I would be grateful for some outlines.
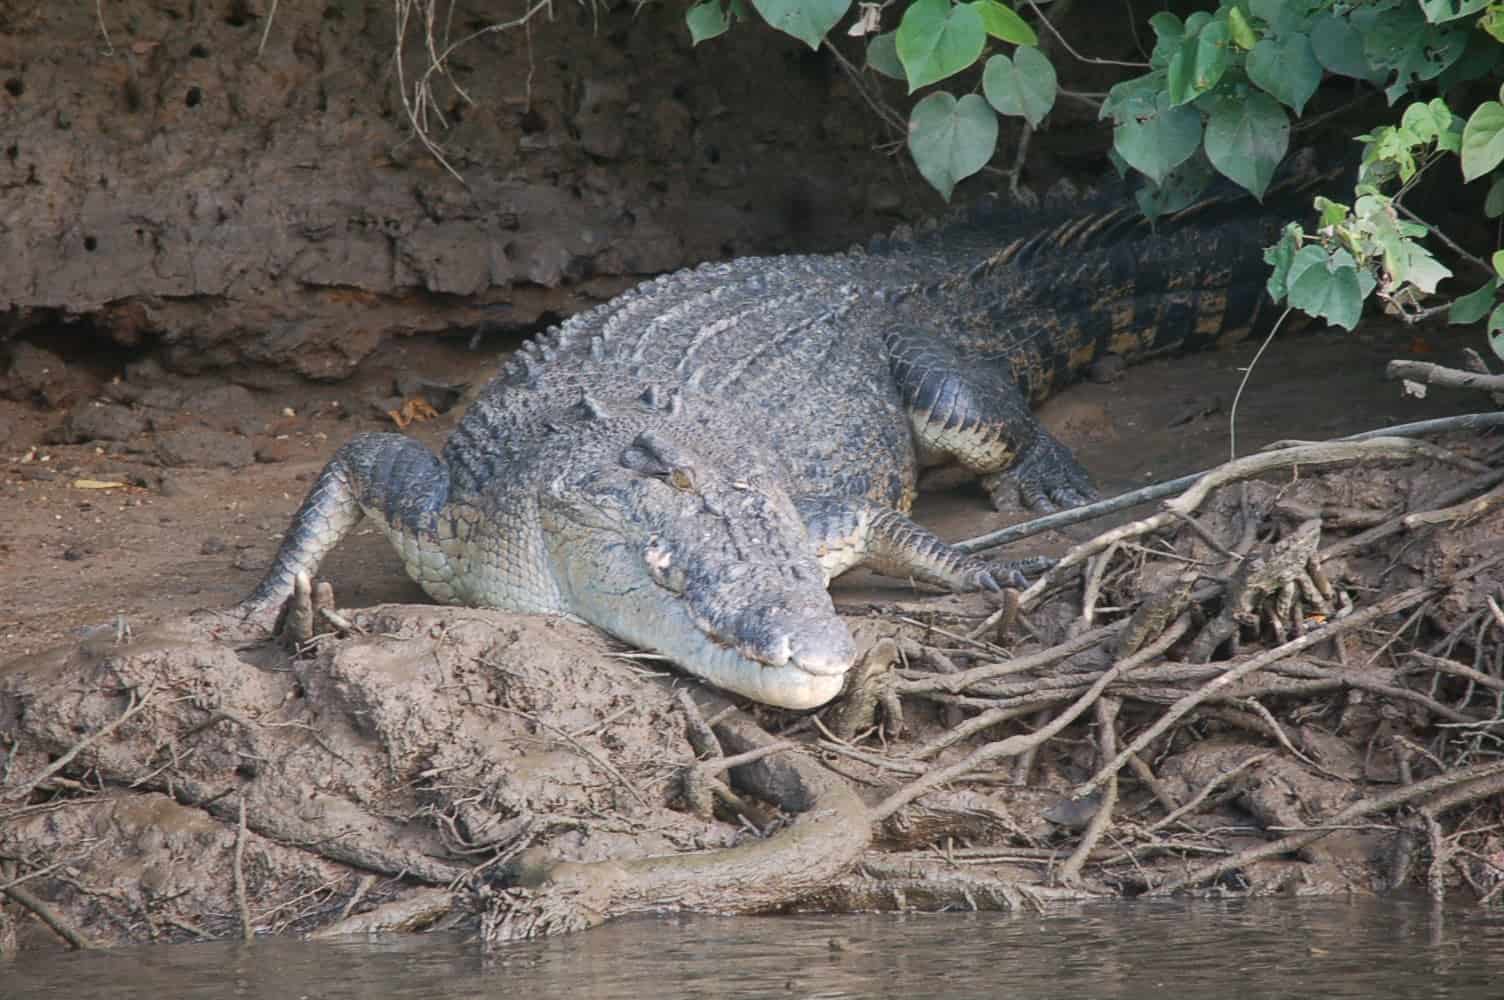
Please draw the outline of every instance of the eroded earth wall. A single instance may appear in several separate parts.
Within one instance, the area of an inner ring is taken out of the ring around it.
[[[345,376],[385,335],[489,325],[525,326],[584,307],[650,274],[733,254],[836,248],[891,224],[900,203],[917,212],[934,207],[922,184],[870,148],[883,137],[835,66],[791,40],[751,25],[692,50],[678,4],[561,4],[536,10],[527,26],[489,32],[456,49],[434,73],[420,6],[403,28],[392,0],[268,4],[251,0],[111,0],[102,4],[0,1],[0,341],[23,334],[45,342],[60,322],[78,321],[124,346],[155,349],[170,367],[279,366],[319,379]],[[435,4],[434,49],[524,13],[526,4]],[[408,111],[426,78],[422,121],[464,183],[446,171],[415,137]]]

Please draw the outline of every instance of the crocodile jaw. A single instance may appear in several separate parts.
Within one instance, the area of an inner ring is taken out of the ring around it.
[[[855,644],[823,590],[817,595],[825,605],[794,617],[789,626],[772,635],[740,636],[737,645],[752,646],[767,659],[758,659],[732,644],[736,639],[709,634],[685,597],[666,591],[645,578],[625,588],[619,579],[608,585],[598,576],[599,562],[587,576],[573,576],[568,583],[567,612],[641,648],[664,655],[683,670],[715,686],[773,706],[791,709],[807,709],[821,706],[839,694],[856,656]]]

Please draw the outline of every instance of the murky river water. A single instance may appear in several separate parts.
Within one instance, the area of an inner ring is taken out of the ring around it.
[[[2,998],[259,998],[291,1000],[506,997],[576,998],[900,997],[1119,998],[1123,1000],[1309,998],[1497,998],[1504,995],[1504,912],[1456,909],[1435,913],[1423,901],[1284,901],[1224,904],[1138,903],[1025,915],[969,914],[812,918],[694,918],[631,921],[584,934],[511,947],[488,957],[459,938],[412,938],[333,944],[286,941],[144,948],[87,954],[36,954],[0,968]]]

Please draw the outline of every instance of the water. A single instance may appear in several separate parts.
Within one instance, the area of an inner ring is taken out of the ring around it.
[[[1029,914],[967,914],[762,918],[672,918],[623,922],[583,934],[511,946],[488,957],[459,937],[424,937],[338,943],[278,940],[137,948],[87,954],[31,954],[0,968],[0,998],[264,998],[268,1000],[406,1000],[410,998],[601,998],[888,997],[1167,1000],[1275,998],[1496,998],[1504,994],[1504,912],[1460,909],[1433,912],[1425,902],[1395,899],[1348,901],[1283,899],[1220,904],[1136,902]]]

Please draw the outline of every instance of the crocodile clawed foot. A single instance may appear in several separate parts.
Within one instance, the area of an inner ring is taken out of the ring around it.
[[[326,581],[319,581],[315,584],[307,574],[299,573],[295,580],[294,591],[286,604],[286,616],[280,634],[283,643],[293,649],[299,649],[319,635],[336,631],[356,631],[355,627],[336,613],[332,585]]]
[[[1094,502],[1100,499],[1087,473],[1067,447],[1043,432],[1011,468],[983,479],[997,509],[1006,509],[1016,496],[1026,509],[1045,514]]]

